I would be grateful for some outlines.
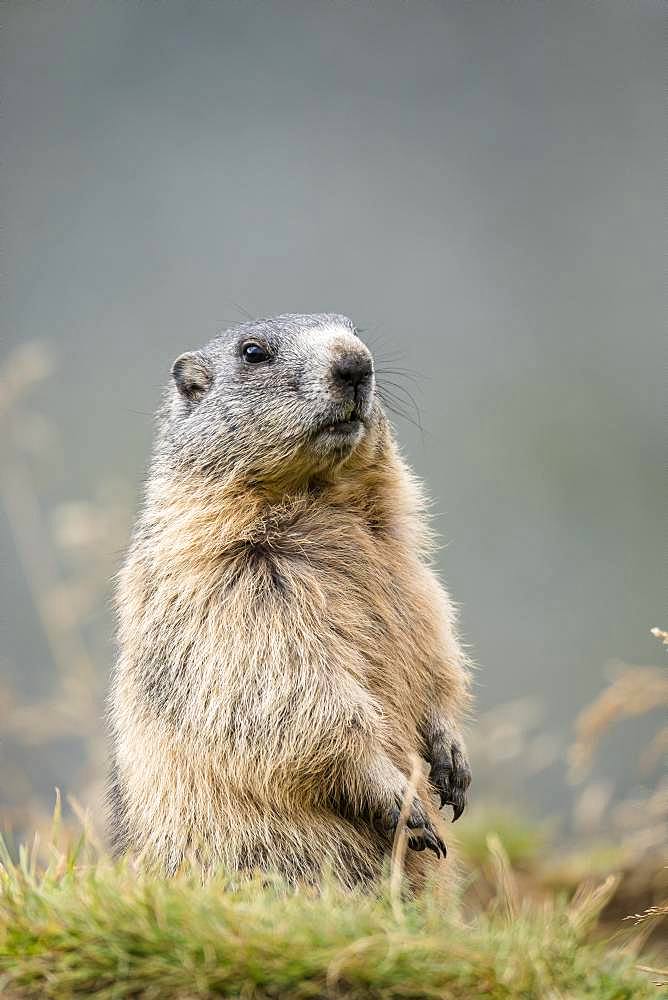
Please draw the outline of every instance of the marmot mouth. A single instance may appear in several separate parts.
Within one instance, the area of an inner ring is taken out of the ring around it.
[[[349,436],[355,434],[363,424],[360,418],[354,418],[335,421],[330,423],[321,425],[317,430],[317,434],[325,434]]]

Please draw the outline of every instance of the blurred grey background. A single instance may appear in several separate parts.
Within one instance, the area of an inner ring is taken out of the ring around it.
[[[28,730],[52,724],[47,698],[55,689],[54,655],[33,597],[41,550],[35,519],[57,533],[47,577],[74,580],[71,519],[100,505],[129,512],[119,535],[97,531],[105,578],[78,622],[96,673],[93,731],[102,745],[102,697],[113,654],[109,580],[120,560],[150,450],[153,413],[173,357],[249,314],[332,310],[351,315],[394,375],[414,423],[397,416],[397,436],[433,496],[441,572],[461,606],[463,631],[476,661],[479,712],[513,700],[544,705],[535,729],[562,748],[580,708],[602,688],[608,663],[656,664],[662,655],[648,628],[665,623],[663,561],[665,351],[662,334],[662,5],[648,0],[441,0],[279,0],[143,0],[9,0],[2,39],[4,275],[3,359],[34,339],[50,350],[54,372],[29,394],[27,428],[15,418],[5,460],[31,487],[12,494],[0,514],[0,655],[7,721],[0,745],[6,807],[28,796],[50,802],[53,786],[75,791],[100,775],[103,751],[91,772],[77,724],[43,739]],[[538,813],[557,810],[568,796],[561,748],[537,777],[508,764],[508,793],[526,799]],[[642,780],[636,766],[644,723],[628,724],[597,766],[618,793]],[[17,714],[22,703],[42,705],[37,714]],[[39,508],[20,526],[31,495]]]

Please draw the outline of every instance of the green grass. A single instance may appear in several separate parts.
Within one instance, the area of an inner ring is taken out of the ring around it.
[[[538,906],[518,900],[500,843],[494,849],[499,867],[499,895],[490,908],[464,920],[457,900],[446,904],[434,893],[426,893],[419,901],[403,902],[388,884],[378,896],[346,893],[330,884],[319,894],[290,892],[277,882],[235,884],[221,875],[204,885],[191,873],[168,881],[72,853],[56,856],[44,871],[25,852],[17,865],[4,853],[0,879],[0,995],[12,998],[141,998],[163,1000],[220,997],[269,998],[351,997],[356,998],[445,998],[451,1000],[519,998],[533,1000],[642,1000],[662,994],[634,967],[632,958],[594,940],[593,925],[605,893],[592,893],[569,905],[556,901]]]

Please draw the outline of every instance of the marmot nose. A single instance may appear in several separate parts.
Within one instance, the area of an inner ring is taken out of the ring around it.
[[[370,357],[360,354],[346,354],[336,360],[333,366],[333,375],[336,382],[345,388],[351,388],[354,393],[360,384],[368,382],[372,373],[372,365]]]

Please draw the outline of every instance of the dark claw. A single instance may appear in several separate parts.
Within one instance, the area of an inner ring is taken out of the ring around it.
[[[428,824],[428,820],[421,807],[417,802],[414,805],[412,810],[406,820],[406,824],[409,829],[413,829],[423,827]]]
[[[452,823],[456,822],[464,812],[466,801],[463,793],[457,793],[453,798],[455,800],[451,803],[453,808],[453,814]]]
[[[441,771],[433,773],[431,780],[435,785],[439,793],[440,803],[440,808],[442,808],[451,801],[452,795],[451,782],[449,772]]]
[[[408,841],[408,847],[417,852],[421,852],[424,851],[427,845],[423,836],[418,837],[411,836]]]
[[[447,855],[447,847],[438,835],[430,829],[425,829],[423,836],[427,847],[434,852],[437,856],[439,858],[443,857],[444,860]]]
[[[430,775],[431,781],[439,795],[441,809],[447,804],[453,806],[453,823],[461,816],[466,806],[466,790],[471,782],[471,774],[470,769],[459,745],[454,742],[450,747],[434,755]]]
[[[422,804],[419,799],[415,798],[409,814],[406,819],[406,826],[409,831],[420,831],[409,834],[407,843],[409,848],[418,852],[422,852],[427,848],[432,851],[439,857],[445,858],[447,853],[446,845],[433,829]],[[396,829],[400,816],[400,810],[399,806],[392,806],[381,819],[382,828],[391,837]]]

